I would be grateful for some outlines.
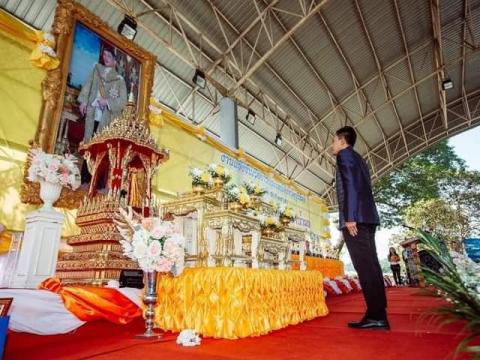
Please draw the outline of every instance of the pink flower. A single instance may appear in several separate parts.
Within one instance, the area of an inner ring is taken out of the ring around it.
[[[68,167],[64,166],[66,165],[61,165],[58,169],[59,173],[63,175],[67,175],[68,176],[70,171],[69,171]]]
[[[66,185],[69,183],[69,178],[68,174],[63,174],[61,175],[60,176],[60,180],[61,184],[65,186]]]
[[[162,251],[162,247],[159,241],[155,240],[153,241],[152,241],[148,247],[147,254],[152,257],[156,257],[160,255]]]
[[[57,163],[52,163],[54,162],[50,163],[48,166],[48,169],[51,171],[57,171],[58,169],[59,168]]]
[[[174,262],[170,260],[163,257],[160,257],[156,262],[155,270],[158,272],[169,272],[174,264]]]

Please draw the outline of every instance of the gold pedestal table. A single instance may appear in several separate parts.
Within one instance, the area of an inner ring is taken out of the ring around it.
[[[248,216],[241,212],[237,212],[230,210],[219,210],[204,215],[203,222],[208,249],[207,266],[229,266],[258,268],[258,263],[257,250],[260,240],[261,229],[259,220],[255,218]],[[247,253],[243,241],[245,236],[248,236],[250,241]]]

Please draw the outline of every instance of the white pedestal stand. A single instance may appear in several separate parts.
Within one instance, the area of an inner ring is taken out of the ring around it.
[[[26,216],[26,227],[20,252],[16,270],[10,286],[14,288],[36,288],[46,278],[51,277],[55,274],[62,227],[64,220],[64,215],[54,210],[43,209],[31,213]]]

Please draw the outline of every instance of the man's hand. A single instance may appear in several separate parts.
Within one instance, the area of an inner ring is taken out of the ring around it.
[[[79,108],[80,113],[84,116],[86,112],[86,110],[87,104],[85,103],[80,103]]]
[[[355,222],[346,222],[345,224],[349,233],[352,237],[354,237],[358,234],[357,223]]]

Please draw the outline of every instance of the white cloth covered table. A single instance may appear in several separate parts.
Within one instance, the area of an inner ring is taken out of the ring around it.
[[[13,331],[24,332],[41,335],[50,335],[67,333],[78,328],[83,325],[85,321],[80,320],[65,308],[64,304],[60,295],[51,291],[43,290],[21,289],[0,289],[0,298],[10,297],[14,298],[9,314],[10,318],[9,329]],[[117,290],[137,305],[141,307],[141,289],[127,288],[120,288],[115,290]]]

